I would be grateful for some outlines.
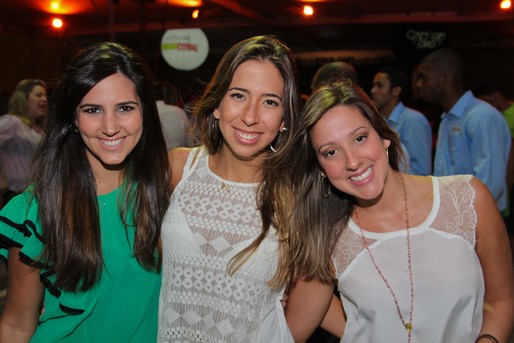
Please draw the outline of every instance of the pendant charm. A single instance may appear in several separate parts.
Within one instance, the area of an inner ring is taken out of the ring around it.
[[[412,330],[412,324],[410,323],[405,323],[405,325],[404,325],[406,330],[409,332],[413,331]]]
[[[222,181],[221,188],[221,189],[226,191],[230,190],[230,186],[226,184],[223,182]]]

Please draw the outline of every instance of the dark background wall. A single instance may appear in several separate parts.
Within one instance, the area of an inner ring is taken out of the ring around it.
[[[490,23],[412,24],[373,24],[295,28],[270,29],[249,27],[218,29],[204,29],[210,45],[210,53],[203,65],[192,71],[180,71],[171,67],[165,62],[160,53],[160,41],[164,32],[157,31],[116,34],[114,39],[133,48],[145,57],[159,80],[169,82],[177,87],[179,96],[183,102],[189,101],[195,94],[199,94],[213,73],[216,66],[224,52],[233,44],[242,39],[259,34],[274,34],[285,41],[297,57],[297,64],[302,83],[302,92],[309,93],[310,79],[317,68],[323,63],[333,60],[345,60],[355,65],[359,73],[363,87],[369,89],[374,73],[382,66],[388,64],[399,64],[411,71],[423,55],[429,52],[430,48],[416,50],[405,38],[405,31],[411,28],[445,33],[445,39],[442,45],[454,48],[461,53],[465,62],[467,87],[471,88],[486,80],[498,82],[508,97],[514,98],[514,70],[512,63],[514,56],[514,44],[497,33],[490,33]],[[31,34],[0,33],[0,65],[2,69],[0,80],[0,109],[4,114],[7,104],[7,99],[18,81],[24,78],[41,78],[47,82],[51,90],[61,75],[67,62],[80,48],[94,41],[109,40],[110,36],[90,36],[70,37],[49,33],[35,32]],[[321,37],[314,41],[305,39],[306,35]]]

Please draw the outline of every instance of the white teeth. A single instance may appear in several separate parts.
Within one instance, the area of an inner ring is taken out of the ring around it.
[[[251,140],[257,138],[257,137],[259,135],[255,134],[244,133],[240,131],[236,131],[240,137],[246,140]]]
[[[100,139],[101,142],[106,145],[110,146],[114,146],[120,144],[123,140],[123,138],[119,138],[121,139],[113,140],[104,140]]]
[[[351,177],[350,179],[353,181],[361,181],[367,178],[371,173],[371,167],[369,167],[365,172],[358,176]]]

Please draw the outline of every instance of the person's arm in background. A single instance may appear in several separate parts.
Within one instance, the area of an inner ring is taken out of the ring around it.
[[[483,323],[480,334],[490,334],[494,336],[501,342],[507,342],[514,325],[514,270],[509,242],[504,222],[498,210],[495,202],[486,186],[479,179],[473,178],[472,185],[476,188],[475,207],[477,213],[476,244],[475,248],[482,266],[485,284],[484,309]],[[478,342],[483,343],[489,342],[485,338]]]
[[[8,254],[7,277],[7,292],[5,304],[0,319],[0,343],[8,343],[29,342],[36,329],[41,311],[43,297],[44,287],[40,280],[40,271],[21,262],[19,258],[20,248],[10,248]]]

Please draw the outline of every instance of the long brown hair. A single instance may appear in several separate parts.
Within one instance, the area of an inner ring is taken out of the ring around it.
[[[284,107],[283,120],[288,130],[279,134],[272,144],[278,153],[269,153],[263,167],[263,181],[259,187],[257,195],[257,204],[260,211],[262,223],[262,232],[250,245],[235,256],[229,265],[229,272],[234,273],[251,255],[265,238],[272,224],[278,231],[280,244],[279,259],[286,258],[287,254],[287,242],[288,234],[280,219],[283,213],[288,212],[282,205],[279,199],[275,200],[277,191],[274,187],[276,180],[284,175],[285,169],[279,170],[270,162],[290,141],[291,133],[296,125],[296,119],[300,110],[300,102],[298,77],[291,51],[285,44],[275,37],[269,36],[257,36],[242,41],[236,44],[228,50],[219,63],[213,77],[193,110],[193,128],[199,135],[201,141],[210,154],[217,154],[221,149],[224,140],[216,121],[212,115],[214,109],[218,107],[230,84],[237,68],[246,61],[253,59],[271,61],[279,71],[284,81]],[[280,263],[279,269],[271,282],[272,285],[278,286],[281,282],[281,275],[285,274]]]
[[[324,282],[332,282],[334,275],[331,267],[331,258],[338,238],[353,210],[354,198],[330,186],[328,179],[321,177],[321,170],[311,142],[310,131],[322,116],[333,107],[340,105],[351,106],[357,108],[378,133],[380,137],[391,141],[388,151],[389,163],[394,170],[398,170],[400,161],[403,157],[398,136],[388,125],[379,111],[361,88],[348,80],[335,80],[321,86],[307,102],[299,119],[298,127],[294,134],[293,142],[284,153],[282,163],[289,165],[289,178],[284,181],[291,183],[283,191],[286,198],[294,197],[294,208],[289,218],[289,256],[287,260],[291,280],[296,280],[300,275],[307,278],[315,277]]]
[[[76,108],[83,97],[100,81],[119,72],[134,82],[138,95],[142,102],[143,126],[142,136],[133,150],[126,158],[122,189],[119,193],[119,207],[123,222],[127,225],[135,225],[134,254],[141,265],[150,270],[158,270],[160,266],[160,226],[169,201],[169,176],[167,154],[156,106],[151,71],[144,60],[127,47],[114,43],[98,43],[81,51],[69,65],[53,94],[49,116],[49,123],[34,162],[34,194],[39,206],[38,214],[42,229],[44,248],[40,262],[56,276],[54,287],[60,287],[67,291],[87,290],[94,286],[101,276],[103,263],[99,216],[95,180],[85,152],[85,146],[80,136],[75,130]]]

